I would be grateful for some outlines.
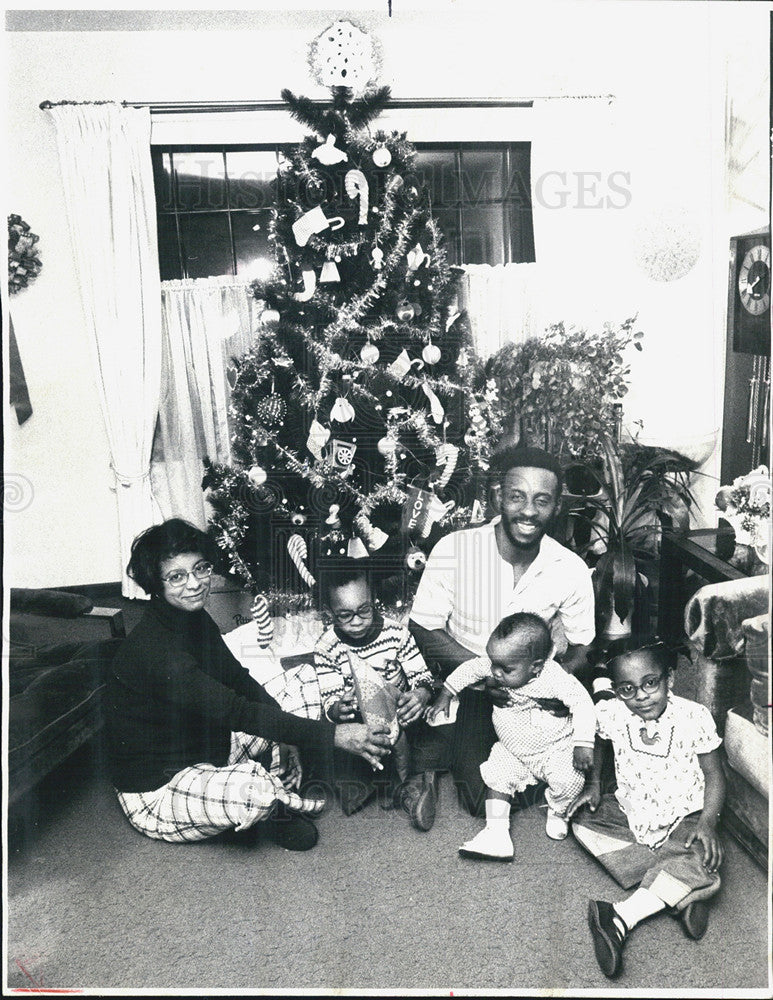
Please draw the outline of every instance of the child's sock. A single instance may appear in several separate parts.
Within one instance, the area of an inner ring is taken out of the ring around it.
[[[503,831],[509,834],[509,830],[511,803],[507,800],[492,798],[487,798],[485,804],[486,827],[492,829],[499,831]]]
[[[648,917],[664,909],[665,905],[664,901],[646,888],[639,888],[627,899],[613,904],[614,912],[622,919],[629,930],[633,929],[636,925]]]

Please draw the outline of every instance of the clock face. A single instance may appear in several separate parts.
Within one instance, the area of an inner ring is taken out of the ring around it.
[[[758,244],[750,249],[746,254],[738,273],[738,287],[741,303],[748,313],[754,316],[759,316],[768,310],[770,306],[771,288],[771,273],[770,248],[763,244]]]

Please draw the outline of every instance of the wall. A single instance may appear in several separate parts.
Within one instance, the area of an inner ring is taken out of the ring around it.
[[[395,5],[395,17],[388,19],[385,4],[356,18],[380,37],[384,53],[384,78],[396,97],[527,97],[558,94],[615,94],[618,143],[606,163],[632,169],[636,185],[626,240],[630,240],[634,218],[664,200],[688,206],[700,229],[702,248],[698,264],[683,280],[657,286],[634,271],[614,240],[601,251],[595,231],[594,278],[609,300],[594,299],[597,311],[608,306],[613,321],[638,310],[647,348],[634,359],[634,387],[627,407],[628,419],[640,419],[653,438],[680,426],[689,437],[720,426],[727,244],[733,221],[727,209],[724,146],[725,80],[748,97],[747,79],[768,76],[768,4],[548,3],[526,7],[459,0],[453,4]],[[104,582],[120,578],[115,507],[106,441],[79,308],[62,203],[53,125],[38,105],[43,99],[162,101],[275,99],[283,86],[313,95],[306,64],[306,45],[334,16],[323,11],[267,13],[94,12],[11,12],[5,39],[9,69],[8,148],[12,149],[6,210],[21,214],[41,237],[43,271],[33,286],[13,299],[13,317],[35,415],[22,427],[6,412],[6,553],[15,584],[30,586]],[[716,481],[708,477],[702,490],[707,519]],[[749,99],[753,115],[768,115],[756,91]],[[763,126],[758,143],[765,149],[767,129]],[[716,456],[705,467],[716,477]],[[94,24],[122,30],[84,30]],[[11,486],[23,492],[11,502]],[[621,231],[615,219],[608,232]]]

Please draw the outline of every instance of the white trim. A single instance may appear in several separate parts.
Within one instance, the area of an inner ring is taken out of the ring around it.
[[[466,108],[401,108],[384,110],[372,130],[407,132],[412,142],[506,142],[531,141],[534,117],[531,107],[482,107]],[[292,143],[301,141],[310,130],[299,124],[283,109],[272,110],[192,112],[152,114],[151,143],[155,145],[185,145],[273,143]]]

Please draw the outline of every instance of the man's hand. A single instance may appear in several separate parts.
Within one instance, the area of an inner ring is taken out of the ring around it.
[[[401,693],[397,702],[397,718],[402,726],[406,726],[420,717],[423,711],[430,701],[431,693],[426,687],[420,687],[413,690]]]
[[[576,770],[587,774],[593,767],[593,748],[582,746],[575,746],[573,750],[573,765]]]
[[[448,716],[452,698],[452,696],[448,690],[442,689],[437,696],[433,704],[426,710],[426,717],[429,722],[434,721],[440,715]]]
[[[334,742],[337,748],[362,757],[369,762],[374,769],[383,771],[383,766],[380,762],[380,758],[388,755],[391,750],[387,726],[381,726],[371,728],[361,723],[352,723],[343,725],[337,725],[335,729]]]
[[[356,694],[352,691],[344,694],[342,698],[331,705],[327,710],[327,715],[330,720],[336,723],[345,723],[352,722],[355,717],[357,709]]]
[[[492,676],[487,678],[483,682],[485,692],[493,704],[498,707],[505,707],[508,703],[509,698],[508,689],[500,685],[496,679]]]
[[[601,800],[601,795],[600,784],[596,781],[586,782],[586,786],[569,807],[566,814],[566,818],[569,819],[582,807],[587,805],[591,812],[595,812]]]
[[[696,839],[702,844],[704,856],[703,865],[709,873],[715,872],[723,860],[723,849],[717,835],[715,827],[706,820],[700,818],[694,831],[688,835],[684,847],[689,848]]]
[[[534,698],[533,700],[539,704],[541,708],[559,718],[568,717],[570,713],[568,706],[558,699],[554,698]]]

